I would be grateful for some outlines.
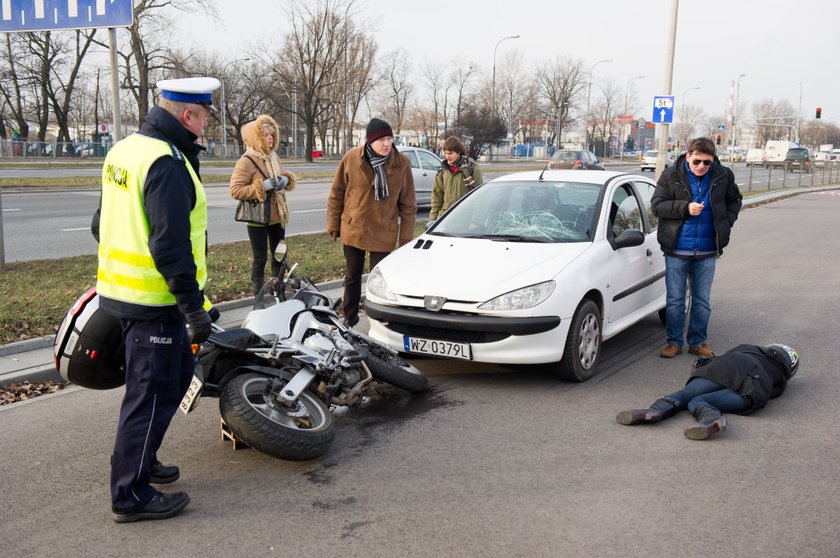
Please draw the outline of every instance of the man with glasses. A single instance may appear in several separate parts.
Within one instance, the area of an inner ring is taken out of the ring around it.
[[[672,359],[683,352],[683,332],[685,327],[687,285],[691,285],[691,300],[686,338],[689,353],[708,358],[716,356],[707,343],[707,329],[711,313],[710,296],[717,258],[729,242],[730,233],[741,207],[742,197],[731,170],[721,164],[715,153],[715,144],[709,138],[697,138],[689,141],[687,154],[680,156],[674,165],[665,170],[659,179],[651,201],[652,211],[659,219],[657,238],[665,255],[666,265],[666,323],[667,343],[659,356]]]

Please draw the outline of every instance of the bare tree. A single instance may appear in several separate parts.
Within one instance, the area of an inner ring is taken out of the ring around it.
[[[380,94],[381,101],[380,111],[393,128],[395,133],[399,134],[406,116],[408,101],[414,90],[410,66],[410,56],[405,49],[399,48],[387,54],[383,62],[382,83]]]
[[[605,157],[608,153],[608,145],[610,138],[614,137],[618,128],[617,121],[617,117],[623,110],[623,96],[619,87],[611,80],[607,80],[601,89],[602,97],[592,111],[593,116],[590,137],[596,138],[596,152],[601,151]],[[597,144],[599,141],[602,145],[602,150],[599,150]]]
[[[11,116],[11,120],[16,126],[16,130],[20,138],[27,139],[29,135],[29,120],[33,115],[27,99],[27,93],[29,86],[29,81],[26,71],[26,66],[17,54],[21,50],[18,44],[23,41],[20,34],[6,33],[4,42],[3,59],[4,68],[3,75],[4,79],[0,80],[0,91]]]
[[[795,137],[796,111],[788,100],[775,101],[770,98],[753,104],[752,111],[755,118],[757,131],[756,136],[757,144],[762,146],[769,140],[787,139],[791,140]]]
[[[519,122],[522,118],[526,101],[526,88],[529,81],[528,73],[524,65],[524,58],[519,50],[511,50],[506,53],[500,66],[501,71],[497,73],[496,88],[496,109],[497,113],[504,123],[505,133],[495,140],[501,139],[505,135],[515,133],[519,128]]]
[[[349,43],[348,54],[348,63],[347,98],[349,117],[347,124],[348,150],[352,145],[353,131],[361,102],[371,91],[375,85],[374,76],[374,62],[378,48],[376,42],[372,37],[365,35],[366,28],[357,28]]]
[[[440,122],[442,109],[445,107],[447,90],[445,82],[444,69],[442,65],[428,62],[420,66],[421,74],[425,81],[429,91],[432,108],[423,120],[426,122],[426,132],[430,145],[437,145],[440,141]]]
[[[557,144],[559,148],[563,129],[572,124],[571,115],[577,99],[584,90],[587,84],[587,78],[581,60],[559,57],[549,63],[542,65],[536,76],[540,90],[547,103],[549,111],[556,123]]]
[[[476,63],[470,62],[468,65],[458,64],[457,59],[452,61],[455,68],[449,78],[450,86],[455,88],[456,95],[455,106],[455,122],[460,122],[461,118],[461,110],[470,93],[469,88],[470,80],[475,74]],[[446,108],[444,106],[444,119],[448,120]],[[449,135],[445,126],[444,127],[444,135]]]
[[[709,120],[704,110],[695,105],[689,104],[684,104],[678,110],[678,122],[673,126],[674,134],[679,139],[685,144],[694,137],[694,132],[703,122]]]
[[[322,119],[328,117],[334,101],[326,96],[326,92],[333,90],[341,84],[344,50],[348,43],[346,33],[336,33],[335,29],[343,29],[356,1],[336,0],[319,0],[311,7],[294,0],[285,8],[292,28],[272,68],[273,77],[297,98],[291,110],[301,119],[306,127],[306,142],[305,153],[308,161],[312,160],[316,127]]]

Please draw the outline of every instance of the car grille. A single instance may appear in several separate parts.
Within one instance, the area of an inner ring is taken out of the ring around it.
[[[420,326],[390,321],[387,327],[393,331],[407,336],[447,341],[465,343],[490,343],[499,341],[510,337],[510,333],[500,332],[486,332],[462,330],[457,330]]]

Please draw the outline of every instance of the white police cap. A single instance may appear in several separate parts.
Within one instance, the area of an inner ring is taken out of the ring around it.
[[[156,84],[163,98],[179,102],[201,104],[206,105],[212,109],[212,93],[219,88],[221,84],[218,79],[209,77],[192,77],[188,78],[159,80]]]

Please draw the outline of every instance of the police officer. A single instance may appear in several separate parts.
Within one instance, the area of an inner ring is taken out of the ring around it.
[[[621,412],[615,417],[618,423],[628,425],[657,423],[687,408],[699,422],[684,432],[685,436],[694,440],[703,440],[726,429],[726,421],[723,412],[734,412],[740,414],[748,414],[765,406],[769,399],[777,397],[783,393],[787,383],[795,374],[799,365],[798,353],[788,345],[772,344],[765,346],[742,344],[721,355],[711,358],[698,358],[695,362],[691,376],[683,389],[659,399],[645,409],[633,409]]]
[[[149,485],[173,483],[181,476],[177,467],[162,465],[156,455],[173,415],[190,382],[195,366],[190,344],[203,342],[211,332],[211,318],[203,306],[206,277],[206,198],[199,176],[198,154],[204,148],[195,142],[205,128],[212,105],[212,93],[221,85],[217,79],[204,77],[158,81],[162,100],[149,113],[138,132],[117,143],[106,156],[103,171],[99,231],[99,264],[97,284],[101,309],[120,318],[126,349],[126,390],[121,408],[111,466],[112,519],[118,523],[150,519],[165,519],[178,513],[190,502],[186,492],[162,493]]]

